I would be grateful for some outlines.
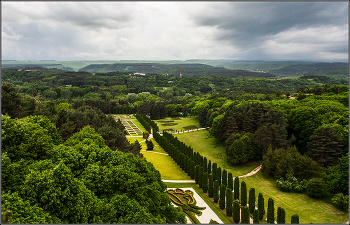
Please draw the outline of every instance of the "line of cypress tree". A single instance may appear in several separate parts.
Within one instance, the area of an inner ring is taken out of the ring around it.
[[[220,192],[219,207],[221,209],[225,209],[225,194],[226,186],[222,184],[221,186],[220,184]]]
[[[253,223],[255,224],[259,224],[259,210],[257,209],[254,210],[253,219]]]
[[[218,180],[215,180],[214,183],[214,197],[213,195],[214,199],[214,203],[217,203],[219,199],[219,189]]]
[[[247,193],[246,184],[243,180],[241,183],[241,206],[246,206],[247,204]]]
[[[279,207],[278,206],[277,213],[277,223],[280,224],[281,222],[281,209],[283,208]]]
[[[228,187],[229,188],[232,190],[233,190],[233,177],[231,172],[229,172],[228,175],[228,185],[227,183]]]
[[[240,221],[240,206],[238,201],[236,200],[234,200],[233,205],[233,219],[235,223],[239,223]]]
[[[216,175],[217,173],[217,180],[219,181],[219,185],[223,184],[222,183],[221,177],[222,173],[221,171],[221,167],[218,167],[217,170]]]
[[[226,187],[227,185],[227,172],[224,168],[223,170],[222,175],[222,185],[223,183]]]
[[[232,189],[228,188],[226,188],[226,212],[227,216],[230,216],[228,217],[232,216],[233,211],[231,210],[233,210],[232,207],[233,202],[232,195]]]
[[[292,215],[291,220],[291,224],[299,224],[299,216],[297,214],[293,214],[295,215]]]
[[[207,172],[204,172],[203,175],[202,181],[202,185],[203,193],[207,193],[208,189],[208,176]]]
[[[217,180],[217,163],[213,163],[212,166],[212,172],[214,181]]]
[[[203,164],[203,171],[206,172],[207,172],[208,167],[207,169],[208,166],[207,165],[207,159],[208,158],[204,157]]]
[[[273,224],[275,220],[274,215],[274,203],[273,199],[269,198],[268,202],[267,215],[267,223],[269,223]]]
[[[199,181],[198,176],[199,178],[199,165],[196,165],[195,168],[195,182],[197,185]]]
[[[263,194],[261,193],[259,193],[258,200],[258,204],[259,216],[259,220],[262,220],[264,215],[265,215],[264,202]]]
[[[193,160],[191,160],[191,166],[190,175],[191,179],[194,179],[195,177],[195,165]]]
[[[210,172],[209,177],[208,192],[210,198],[213,198],[214,194],[214,187],[213,180],[213,176]]]
[[[208,165],[208,169],[207,170],[208,174],[212,173],[212,166],[211,168],[212,164],[211,166],[211,160],[209,160]]]
[[[255,196],[255,189],[253,188],[251,188],[249,192],[249,209],[251,214],[255,213],[254,212],[255,206],[255,199],[256,201]]]
[[[242,208],[241,206],[241,223],[244,224],[250,224],[249,209],[247,206],[243,206]]]
[[[240,193],[239,189],[239,185],[240,185],[238,176],[237,176],[234,181],[234,198],[235,200],[239,200],[239,191]]]

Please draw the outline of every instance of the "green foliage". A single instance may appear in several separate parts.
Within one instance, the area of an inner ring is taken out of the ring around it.
[[[320,126],[315,130],[314,134],[310,136],[310,142],[307,143],[308,150],[307,155],[313,159],[323,167],[327,167],[335,165],[338,163],[338,157],[342,155],[341,142],[336,132],[333,127],[329,126]]]
[[[220,209],[224,209],[225,207],[225,194],[226,186],[222,184],[221,186],[220,184],[220,194],[219,203],[219,207]]]
[[[349,207],[349,201],[348,203],[349,197],[348,195],[345,195],[341,193],[337,193],[337,195],[336,193],[332,199],[332,202],[340,209],[345,210],[347,211]]]
[[[233,177],[231,172],[229,172],[228,175],[228,180],[227,187],[231,189],[232,191],[233,189]]]
[[[241,208],[240,210],[240,205],[238,201],[236,200],[234,200],[233,205],[233,219],[235,223],[239,223],[240,221],[241,214],[240,212]]]
[[[295,215],[292,215],[291,220],[291,224],[299,224],[299,216],[297,214],[293,214]]]
[[[247,206],[243,206],[242,208],[241,206],[241,223],[244,224],[250,224],[249,208]]]
[[[203,172],[202,185],[203,193],[207,193],[208,189],[208,175],[206,171],[204,174]]]
[[[219,199],[219,185],[218,180],[215,180],[214,183],[214,203],[218,203]]]
[[[216,171],[216,174],[217,178],[215,178],[219,181],[219,185],[223,184],[222,183],[222,178],[221,180],[222,176],[221,167],[218,167]]]
[[[213,180],[213,176],[210,172],[209,177],[208,190],[208,194],[209,198],[213,198],[214,194],[214,185]]]
[[[273,150],[274,149],[270,148],[263,158],[262,169],[261,168],[262,173],[268,176],[272,176],[276,178],[287,177],[287,174],[293,174],[295,178],[299,180],[308,179],[318,176],[319,172],[320,172],[321,168],[315,161],[310,158],[306,156],[302,156],[297,150],[295,146],[294,146],[286,149],[286,150],[282,148]]]
[[[285,224],[285,210],[283,208],[279,207],[278,206],[277,215],[277,223],[280,224]]]
[[[239,189],[240,185],[238,175],[234,180],[234,198],[235,200],[239,200],[239,192],[240,194]]]
[[[287,174],[287,180],[284,180],[283,177],[281,178],[276,181],[277,186],[281,191],[288,192],[298,192],[300,193],[305,192],[307,184],[307,180],[305,180],[305,179],[299,182],[292,174]]]
[[[258,200],[258,204],[259,216],[259,220],[262,220],[264,215],[265,215],[264,200],[263,194],[261,193],[259,193]]]
[[[233,205],[233,200],[232,189],[228,188],[226,188],[226,215],[230,217],[231,215],[232,217],[233,209],[232,207],[233,207],[232,203]]]
[[[211,219],[209,223],[210,224],[220,224],[216,221]]]
[[[19,116],[21,112],[21,97],[10,83],[6,82],[2,82],[1,89],[1,114],[7,114],[11,117],[14,118]]]
[[[249,191],[249,203],[248,201],[249,207],[249,211],[252,215],[254,213],[255,205],[255,189],[253,188],[252,187]]]
[[[253,224],[259,224],[259,210],[257,209],[255,209],[253,215]]]
[[[269,198],[268,202],[267,215],[267,223],[273,224],[275,220],[274,209],[274,203],[273,199]]]
[[[306,187],[306,194],[311,197],[316,198],[321,198],[325,196],[326,194],[326,192],[324,182],[322,178],[313,178],[309,180]]]
[[[226,186],[227,186],[227,172],[224,168],[222,174],[222,184]]]
[[[243,180],[241,183],[241,206],[246,206],[247,204],[247,191],[246,184]]]
[[[153,140],[149,140],[149,141],[146,139],[147,150],[153,150],[154,146],[153,142],[151,141]]]

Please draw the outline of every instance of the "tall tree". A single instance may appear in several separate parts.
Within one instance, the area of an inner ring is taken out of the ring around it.
[[[233,211],[231,210],[233,210],[232,207],[233,202],[232,195],[232,189],[228,188],[226,188],[226,212],[227,216],[230,216],[228,217],[232,216]]]
[[[219,205],[220,209],[224,209],[225,207],[225,194],[226,186],[222,184],[221,186],[220,184],[220,194]]]
[[[259,220],[262,220],[264,215],[265,215],[264,200],[263,194],[261,193],[259,193],[258,200],[258,204],[259,216]]]
[[[239,200],[239,191],[240,193],[239,189],[240,185],[238,175],[234,180],[234,198],[235,200]]]
[[[307,143],[308,150],[307,155],[313,159],[323,167],[329,167],[337,164],[339,156],[341,156],[342,152],[341,146],[341,141],[333,127],[329,126],[321,126],[315,130],[314,134],[310,138],[310,142]]]
[[[243,180],[241,183],[241,204],[242,206],[246,206],[247,204],[247,191],[246,184]]]
[[[255,206],[255,189],[253,188],[252,187],[249,191],[249,209],[251,214],[255,213],[254,212]]]
[[[20,115],[21,111],[21,96],[10,83],[6,82],[3,82],[1,86],[1,114],[7,114],[12,118],[17,117]]]
[[[210,172],[209,177],[208,192],[209,197],[212,198],[213,198],[214,194],[214,185],[213,180],[213,176]]]
[[[228,184],[227,182],[228,188],[230,188],[232,191],[233,189],[233,177],[231,172],[229,172],[228,175]]]
[[[240,207],[239,202],[238,200],[234,200],[233,205],[233,219],[235,223],[239,223],[240,221]]]
[[[267,215],[267,223],[274,224],[275,219],[274,212],[274,203],[273,199],[269,198],[268,202]]]

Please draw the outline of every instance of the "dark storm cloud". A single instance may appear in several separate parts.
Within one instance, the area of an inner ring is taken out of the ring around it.
[[[197,25],[215,27],[219,30],[215,36],[216,40],[230,40],[232,43],[245,46],[254,45],[258,45],[254,41],[261,41],[274,35],[292,28],[303,29],[310,27],[329,26],[340,26],[348,23],[348,3],[310,2],[256,2],[252,3],[236,2],[229,3],[225,2],[223,3],[216,3],[210,6],[215,9],[211,11],[205,11],[194,13],[191,17]]]

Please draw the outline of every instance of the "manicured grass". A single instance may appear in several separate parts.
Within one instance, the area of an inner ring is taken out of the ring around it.
[[[275,211],[277,216],[277,208],[280,207],[284,208],[286,213],[286,223],[291,223],[291,216],[294,214],[299,214],[299,223],[315,223],[319,224],[338,223],[345,223],[348,219],[348,213],[345,213],[337,209],[330,204],[325,203],[325,201],[321,200],[314,199],[309,197],[305,194],[295,193],[288,193],[280,191],[276,186],[274,178],[265,178],[260,171],[253,176],[244,178],[240,178],[240,182],[244,180],[247,185],[247,191],[251,188],[255,188],[256,195],[257,197],[260,191],[263,194],[265,202],[265,206],[267,208],[268,198],[272,198],[274,201]],[[266,219],[266,213],[265,216]]]
[[[142,153],[144,157],[147,161],[152,163],[156,169],[160,172],[161,176],[162,179],[169,180],[190,180],[191,178],[174,162],[170,156],[161,154],[154,153],[151,151],[143,151],[140,153]]]
[[[233,177],[240,176],[248,173],[261,164],[258,162],[248,163],[243,165],[235,166],[230,165],[227,161],[227,157],[225,151],[225,147],[217,140],[213,137],[209,137],[209,132],[206,130],[196,131],[187,133],[175,134],[174,136],[178,137],[178,139],[194,149],[195,152],[199,152],[203,157],[205,157],[213,163],[216,162],[221,169],[225,169],[233,174]]]
[[[199,129],[200,126],[199,125],[198,119],[194,117],[186,117],[188,118],[178,117],[177,119],[168,117],[169,118],[167,118],[160,120],[153,120],[157,123],[160,132],[163,132],[164,129],[169,129],[171,128],[178,131],[184,130],[183,126],[184,127],[192,125],[196,125]],[[168,123],[177,124],[171,126],[167,125],[163,126],[162,124],[170,124]],[[167,121],[171,121],[173,120],[175,122],[165,122]]]
[[[195,184],[188,183],[190,184],[184,183],[166,183],[167,187],[170,188],[179,188],[184,189],[189,188],[193,188],[197,193],[216,214],[225,224],[233,224],[232,216],[231,218],[226,215],[224,210],[219,209],[219,205],[213,202],[213,200],[208,197],[208,193],[203,193],[202,189],[201,189]]]
[[[147,131],[146,130],[140,122],[136,119],[129,119],[143,132]]]

